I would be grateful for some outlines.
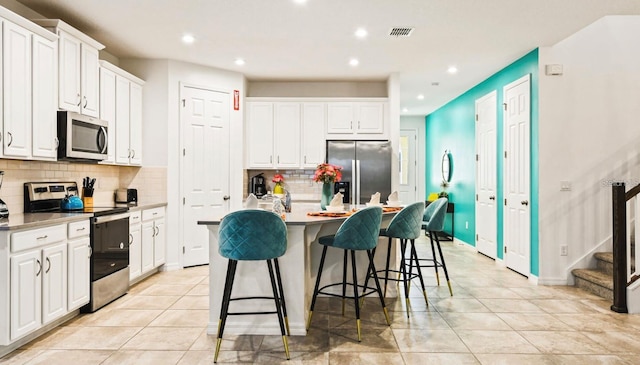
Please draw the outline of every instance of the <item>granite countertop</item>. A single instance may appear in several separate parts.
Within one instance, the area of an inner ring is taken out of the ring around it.
[[[0,219],[0,231],[4,231],[35,228],[83,220],[91,218],[93,214],[80,211],[76,212],[55,212],[33,213],[11,213],[9,217]],[[166,206],[167,202],[159,202],[141,201],[137,205],[119,204],[113,206],[128,206],[130,211],[142,210]]]

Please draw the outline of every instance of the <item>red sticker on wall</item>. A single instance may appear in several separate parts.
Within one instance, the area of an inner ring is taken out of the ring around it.
[[[234,110],[238,110],[240,109],[239,98],[239,90],[234,90],[233,97],[233,104]]]

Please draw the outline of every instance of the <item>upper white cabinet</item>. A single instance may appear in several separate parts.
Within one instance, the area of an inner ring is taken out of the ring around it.
[[[300,103],[294,103],[285,102],[281,103],[263,102],[249,102],[248,107],[247,132],[248,168],[300,168],[300,126],[301,110]]]
[[[108,122],[108,157],[103,163],[138,166],[142,164],[142,87],[144,81],[105,61],[100,61],[100,118]]]
[[[326,110],[326,104],[319,102],[302,103],[302,168],[314,168],[325,160],[325,151],[326,147],[324,138],[325,132]]]
[[[358,137],[361,135],[368,135],[364,138],[372,138],[369,135],[385,135],[386,107],[386,102],[331,102],[327,104],[327,137],[332,139],[334,134],[338,138],[342,137],[349,138]]]
[[[98,53],[105,46],[62,21],[54,19],[39,19],[34,22],[50,30],[59,36],[58,46],[59,62],[59,77],[58,108],[75,112],[99,118],[99,68]]]
[[[55,160],[57,153],[56,122],[57,71],[57,36],[32,22],[0,6],[1,41],[0,60],[2,71],[0,78],[2,100],[0,108],[0,136],[1,142],[0,157],[26,159]]]

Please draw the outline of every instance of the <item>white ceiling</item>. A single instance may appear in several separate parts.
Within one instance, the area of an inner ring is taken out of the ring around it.
[[[640,0],[310,0],[302,5],[288,0],[16,0],[48,18],[60,18],[106,45],[108,52],[119,58],[167,58],[241,72],[250,80],[386,80],[392,72],[399,74],[401,93],[401,108],[410,109],[406,114],[426,115],[510,63],[537,47],[552,45],[605,15],[640,15]],[[409,38],[398,38],[387,35],[392,27],[416,27]],[[196,41],[193,45],[184,45],[179,38],[186,33],[194,34]],[[357,39],[353,32],[359,27],[367,28],[369,34],[366,39]],[[446,72],[449,65],[456,65],[460,72],[452,76]],[[348,66],[348,60],[354,56],[360,60],[359,67]],[[234,60],[239,57],[247,60],[244,66],[235,66]],[[424,100],[417,100],[417,94],[424,94]]]

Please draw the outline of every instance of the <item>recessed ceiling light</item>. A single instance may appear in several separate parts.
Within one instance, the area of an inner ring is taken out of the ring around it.
[[[359,60],[355,58],[353,58],[349,60],[349,65],[354,66],[354,67],[359,65]]]
[[[191,44],[194,43],[195,39],[193,35],[189,34],[184,34],[182,38],[182,41],[187,44]]]
[[[234,62],[236,65],[241,66],[245,64],[246,63],[244,59],[240,58],[237,58]]]
[[[457,73],[458,71],[457,67],[455,66],[449,66],[449,68],[447,70],[448,73],[453,74]]]
[[[407,108],[403,108],[402,111],[402,112],[407,113],[409,110]]]
[[[365,38],[368,34],[367,30],[363,28],[358,28],[355,32],[355,36],[358,38]]]
[[[417,97],[418,100],[423,100],[424,99],[424,95],[423,94],[419,94]]]
[[[304,4],[308,1],[306,0],[293,0],[294,3],[300,4]]]
[[[440,83],[438,82],[432,82],[431,85],[434,86],[439,86]]]

